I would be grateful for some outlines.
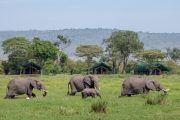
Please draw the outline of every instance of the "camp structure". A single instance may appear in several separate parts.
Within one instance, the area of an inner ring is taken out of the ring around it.
[[[92,66],[89,70],[91,74],[108,74],[112,73],[112,71],[111,67],[106,64],[102,62],[100,63],[98,63]]]
[[[142,74],[151,75],[149,74],[154,75],[160,75],[168,71],[170,70],[168,69],[167,66],[164,65],[159,63],[153,65],[153,68],[152,66],[151,71],[148,66],[148,65],[142,63],[138,63],[140,64],[135,65],[134,72],[134,74]]]

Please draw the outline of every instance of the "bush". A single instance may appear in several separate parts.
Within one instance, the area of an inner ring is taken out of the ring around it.
[[[149,93],[146,98],[146,100],[145,104],[156,105],[157,104],[161,105],[166,103],[167,94],[161,93]]]
[[[135,68],[135,65],[138,64],[134,61],[130,60],[130,62],[129,60],[125,70],[127,74],[128,73],[133,73]]]
[[[43,68],[43,74],[47,75],[54,74],[58,74],[60,70],[60,69],[58,65],[53,62],[55,61],[49,60],[45,63],[45,64]]]
[[[91,112],[102,113],[106,113],[107,109],[107,102],[103,101],[96,101],[98,102],[94,102],[91,106]]]
[[[3,74],[4,72],[1,60],[0,62],[0,74]]]
[[[165,63],[168,67],[170,75],[171,74],[180,74],[180,66],[179,66],[173,61],[166,61]]]

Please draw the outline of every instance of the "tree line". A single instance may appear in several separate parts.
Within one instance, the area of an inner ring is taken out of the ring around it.
[[[41,74],[50,74],[69,73],[73,74],[73,73],[77,74],[84,73],[89,73],[89,68],[94,64],[98,62],[102,62],[106,63],[112,67],[112,73],[127,73],[133,71],[133,67],[139,62],[147,64],[148,68],[151,70],[155,67],[154,64],[161,62],[166,63],[170,67],[172,71],[175,69],[178,71],[179,67],[176,63],[180,58],[180,48],[167,48],[167,50],[163,52],[161,50],[151,49],[147,49],[149,50],[144,49],[144,44],[140,41],[137,33],[132,31],[114,31],[109,38],[103,40],[103,44],[107,47],[104,49],[97,45],[79,45],[76,49],[76,56],[83,59],[75,60],[69,58],[67,54],[64,53],[64,48],[71,44],[71,40],[66,37],[62,35],[58,35],[57,38],[58,40],[54,43],[47,40],[43,40],[36,37],[31,40],[29,40],[24,37],[14,37],[3,41],[2,46],[4,53],[8,55],[8,61],[1,61],[0,70],[1,73],[12,74],[23,74],[23,66],[28,63],[33,62],[41,67]]]

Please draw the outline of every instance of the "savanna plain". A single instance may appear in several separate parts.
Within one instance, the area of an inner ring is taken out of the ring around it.
[[[66,75],[44,76],[46,75],[38,76],[33,76],[43,81],[48,90],[48,95],[44,98],[41,91],[33,90],[37,97],[27,100],[25,95],[18,96],[13,99],[3,99],[6,92],[6,88],[8,81],[14,78],[21,77],[25,77],[27,76],[0,75],[0,120],[121,120],[180,120],[180,75],[170,75],[150,76],[146,76],[154,79],[159,80],[164,87],[170,89],[166,97],[165,103],[161,104],[151,105],[146,103],[147,95],[137,95],[130,97],[123,97],[117,98],[120,94],[121,90],[121,85],[124,79],[125,79],[132,75],[102,75],[98,76],[100,84],[101,99],[97,97],[95,98],[88,97],[87,99],[82,99],[80,93],[76,94],[76,96],[67,96],[67,84],[71,76],[70,75]],[[106,113],[96,113],[91,110],[91,105],[99,101],[103,101],[107,103]],[[158,94],[153,92],[148,94]]]

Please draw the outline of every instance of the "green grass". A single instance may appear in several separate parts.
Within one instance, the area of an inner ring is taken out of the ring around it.
[[[82,99],[80,92],[75,96],[66,96],[67,92],[67,82],[71,76],[67,75],[45,76],[35,76],[39,79],[44,80],[44,83],[48,89],[48,93],[47,97],[43,97],[41,91],[35,90],[37,97],[29,100],[25,100],[26,95],[18,96],[17,95],[16,99],[2,99],[5,95],[6,91],[6,86],[8,81],[19,76],[10,76],[0,75],[0,120],[121,120],[119,119],[126,120],[180,120],[180,76],[176,75],[152,76],[148,76],[150,77],[161,81],[161,82],[165,87],[170,89],[170,90],[166,98],[166,103],[159,105],[152,105],[146,104],[146,97],[143,95],[138,95],[130,97],[124,97],[118,98],[121,90],[121,82],[130,75],[115,75],[99,76],[100,82],[100,88],[102,99],[98,97],[94,98],[89,97],[86,99]],[[106,113],[101,113],[91,112],[91,107],[93,103],[98,101],[104,101],[108,103],[107,106]]]

